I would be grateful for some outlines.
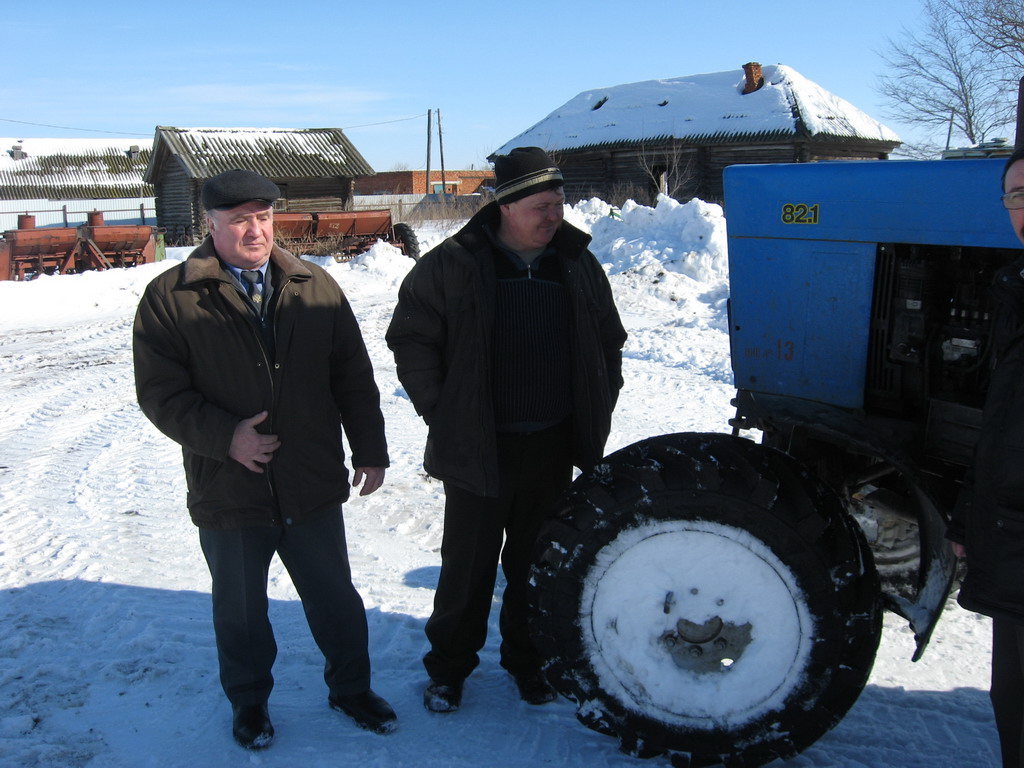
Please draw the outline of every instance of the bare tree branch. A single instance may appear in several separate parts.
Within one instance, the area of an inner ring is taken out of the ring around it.
[[[1022,5],[1020,1],[1000,0],[924,0],[924,29],[913,31],[904,28],[898,41],[889,40],[889,48],[880,54],[888,66],[888,72],[879,78],[878,91],[888,104],[886,111],[888,117],[918,124],[962,136],[972,144],[980,143],[1013,120],[1015,91],[1007,89],[998,67],[992,67],[992,47],[982,44],[970,22],[964,17],[967,2]]]
[[[1016,83],[1024,72],[1024,2],[1020,0],[941,0],[941,4],[947,13],[954,16],[972,36],[982,50],[994,54],[991,64],[1000,69],[1008,83]]]
[[[639,165],[650,184],[650,189],[654,191],[652,203],[656,202],[657,194],[664,194],[675,199],[693,179],[694,175],[691,165],[691,154],[684,150],[681,143],[673,139],[667,139],[654,146],[648,146],[645,141],[640,144],[638,157]]]

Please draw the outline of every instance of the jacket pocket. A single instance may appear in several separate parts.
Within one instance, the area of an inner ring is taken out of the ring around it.
[[[1018,353],[1002,360],[992,377],[975,457],[975,477],[979,489],[1000,503],[1003,507],[1024,508],[1024,361]]]
[[[190,510],[204,509],[210,510],[262,508],[270,494],[269,477],[266,471],[262,474],[252,472],[234,460],[223,462],[193,454],[188,458],[187,486],[188,490],[187,501]]]
[[[978,467],[976,473],[983,488],[992,498],[1001,504],[1015,505],[1024,504],[1024,446],[1001,445],[992,460],[991,466]],[[1024,519],[1024,510],[1019,515]]]
[[[224,467],[224,463],[201,455],[189,452],[185,457],[186,480],[189,505],[202,498],[205,492],[215,480]]]
[[[1006,507],[996,504],[984,504],[982,509],[975,508],[968,530],[967,548],[970,577],[974,582],[976,591],[983,594],[984,599],[999,603],[1016,605],[1018,610],[1024,610],[1024,580],[1020,577],[1024,564],[1024,509],[1017,507]]]

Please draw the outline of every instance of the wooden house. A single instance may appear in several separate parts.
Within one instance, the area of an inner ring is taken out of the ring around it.
[[[617,203],[627,198],[650,204],[660,192],[685,202],[693,197],[722,202],[722,170],[734,163],[812,162],[821,160],[884,159],[902,142],[894,132],[849,103],[786,66],[749,63],[737,70],[620,85],[583,92],[498,149],[489,159],[519,146],[541,146],[555,158],[566,180],[566,193],[570,202],[595,196]]]
[[[100,211],[108,223],[154,224],[154,190],[143,178],[150,155],[150,140],[116,139],[0,138],[0,231],[16,228],[19,216],[31,216],[36,226],[74,226],[85,223],[90,212]]]
[[[157,126],[153,142],[153,151],[144,177],[155,189],[158,221],[165,230],[168,244],[197,244],[206,234],[205,214],[200,199],[201,188],[207,179],[224,171],[240,168],[257,172],[273,180],[281,188],[282,198],[275,205],[275,209],[307,212],[351,209],[354,180],[358,177],[375,175],[373,170],[339,128],[283,129],[205,128],[182,128]]]

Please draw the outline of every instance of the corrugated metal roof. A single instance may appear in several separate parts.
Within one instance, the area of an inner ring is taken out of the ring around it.
[[[254,171],[275,179],[302,177],[322,178],[368,176],[374,175],[374,171],[339,128],[284,129],[226,128],[180,128],[159,126],[156,131],[153,156],[146,170],[145,179],[151,182],[156,180],[160,167],[168,156],[177,157],[191,178],[205,179],[227,170],[240,168]]]
[[[901,143],[898,136],[880,122],[785,65],[763,66],[764,87],[744,95],[744,72],[738,70],[640,82],[584,91],[491,154],[504,154],[516,146],[537,145],[549,151],[574,151],[608,146],[638,144],[672,138],[697,144],[737,143],[803,135],[809,138],[846,142],[877,143],[881,149],[890,149]]]
[[[38,199],[102,199],[132,197],[150,197],[154,194],[152,186],[144,182],[143,175],[150,158],[150,144],[148,140],[66,139],[14,139],[0,138],[0,200]]]

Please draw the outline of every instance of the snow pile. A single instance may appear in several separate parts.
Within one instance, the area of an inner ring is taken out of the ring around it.
[[[573,208],[569,220],[588,229],[594,238],[592,249],[599,260],[607,265],[610,273],[639,272],[657,276],[663,270],[683,275],[691,280],[717,287],[728,287],[728,272],[726,226],[721,205],[706,203],[696,198],[684,204],[664,195],[659,195],[656,207],[652,208],[629,201],[619,210],[597,199],[582,202]]]
[[[567,212],[567,220],[593,235],[591,249],[621,290],[629,290],[635,300],[652,310],[679,301],[685,310],[696,309],[691,302],[701,302],[709,305],[700,312],[711,323],[725,329],[725,300],[728,295],[728,266],[726,225],[721,206],[694,199],[684,204],[660,194],[656,206],[652,208],[629,201],[619,210],[596,198],[581,202]]]
[[[7,328],[9,322],[19,329],[40,328],[60,328],[86,317],[120,317],[127,313],[134,313],[139,301],[140,285],[144,286],[157,272],[172,266],[172,261],[148,266],[138,273],[128,270],[115,269],[104,272],[86,272],[80,275],[56,276],[45,275],[27,282],[0,281],[0,328]],[[186,254],[191,249],[169,249]]]
[[[413,263],[411,259],[402,254],[401,250],[383,241],[379,241],[367,251],[353,258],[341,268],[332,256],[316,257],[309,255],[301,257],[330,271],[334,270],[339,277],[343,274],[350,275],[355,272],[361,280],[368,279],[380,284],[381,287],[397,288]]]
[[[565,213],[568,221],[592,234],[591,250],[606,267],[620,311],[630,333],[624,356],[690,371],[699,371],[725,385],[733,384],[729,360],[727,303],[729,288],[726,223],[721,206],[694,199],[685,204],[661,195],[654,209],[629,201],[619,210],[598,199],[581,202]],[[698,340],[680,335],[682,328],[694,332]]]

